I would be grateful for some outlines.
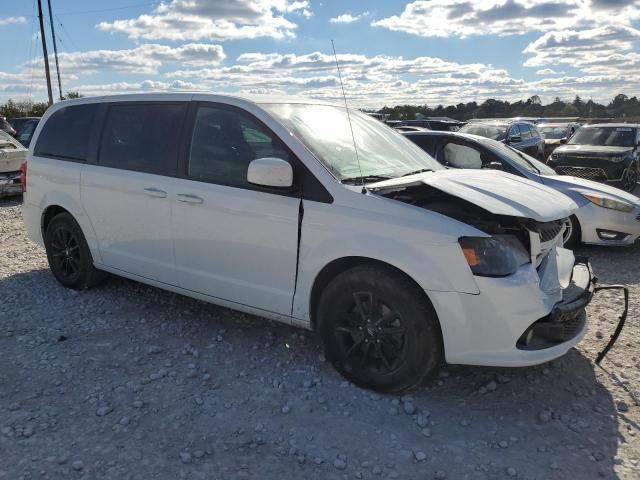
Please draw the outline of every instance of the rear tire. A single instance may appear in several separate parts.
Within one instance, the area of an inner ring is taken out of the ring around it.
[[[50,268],[54,276],[63,286],[74,289],[84,289],[94,287],[103,280],[106,274],[94,267],[91,253],[81,229],[73,217],[68,213],[64,212],[57,215],[49,222],[45,234],[45,247]]]
[[[341,375],[358,386],[384,392],[397,392],[417,386],[440,368],[443,358],[442,335],[436,313],[422,289],[401,273],[391,268],[379,265],[360,265],[343,272],[330,282],[321,295],[317,312],[318,330],[323,340],[326,357]]]
[[[567,223],[565,233],[563,237],[564,242],[563,247],[569,249],[573,248],[579,244],[581,240],[581,228],[578,219],[573,215],[567,219]]]

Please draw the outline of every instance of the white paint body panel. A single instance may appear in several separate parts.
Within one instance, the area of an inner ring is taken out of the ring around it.
[[[113,268],[173,285],[177,285],[173,251],[173,240],[171,232],[171,204],[167,199],[175,187],[173,179],[157,175],[122,170],[94,165],[82,165],[81,182],[81,198],[82,204],[96,232],[102,263]],[[158,193],[165,192],[165,196],[152,196],[154,191]]]
[[[24,216],[28,234],[35,242],[42,243],[41,222],[44,209],[55,204],[71,212],[81,226],[98,267],[126,277],[214,303],[309,328],[311,324],[310,300],[313,284],[320,271],[332,261],[353,255],[387,262],[413,278],[433,302],[442,327],[446,357],[449,362],[489,365],[528,365],[560,356],[580,338],[539,352],[523,352],[515,348],[515,341],[528,325],[548,314],[562,293],[545,294],[535,269],[524,267],[511,277],[494,279],[473,276],[457,243],[460,236],[488,236],[475,228],[440,214],[387,198],[373,191],[362,195],[360,188],[343,185],[288,131],[257,104],[242,98],[203,94],[151,94],[74,100],[75,104],[103,101],[197,100],[230,104],[253,114],[275,132],[334,198],[332,203],[304,200],[304,218],[301,231],[297,284],[296,279],[299,198],[271,194],[187,180],[112,169],[93,165],[29,156]],[[479,181],[461,172],[440,172],[436,175],[428,173],[377,185],[390,190],[408,182],[424,182],[496,213],[533,218],[541,221],[556,220],[574,211],[574,202],[540,185],[495,174],[485,175]],[[51,106],[36,129],[33,145],[50,115],[69,101]],[[563,265],[557,265],[556,276],[566,276],[568,257],[561,255]],[[179,201],[180,193],[195,196],[203,202],[187,203]],[[147,196],[144,188],[152,188],[166,192],[166,196]],[[548,278],[549,286],[561,279]]]
[[[182,179],[172,179],[176,193],[192,194],[204,200],[201,204],[174,203],[172,219],[176,266],[179,286],[185,289],[284,315],[290,315],[295,281],[299,199],[295,198]]]

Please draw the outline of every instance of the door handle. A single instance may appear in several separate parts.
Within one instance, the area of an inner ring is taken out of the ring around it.
[[[191,194],[177,194],[177,197],[178,201],[185,203],[194,204],[202,204],[204,201],[204,199],[198,196]]]
[[[167,192],[156,188],[150,187],[149,188],[145,188],[144,191],[147,196],[159,198],[166,198],[167,196]]]

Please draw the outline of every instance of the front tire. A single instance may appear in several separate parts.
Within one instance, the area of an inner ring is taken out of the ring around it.
[[[565,226],[565,232],[563,235],[563,244],[564,248],[570,249],[578,245],[581,239],[581,228],[578,219],[573,215],[566,219]]]
[[[65,212],[57,215],[48,223],[45,233],[45,247],[50,268],[54,276],[63,286],[74,289],[85,289],[95,286],[103,280],[105,273],[95,268],[93,264],[93,259],[85,238],[80,227],[72,216]]]
[[[442,336],[436,313],[423,290],[403,274],[388,267],[372,264],[353,267],[337,276],[325,289],[320,298],[317,314],[318,329],[323,341],[326,357],[343,376],[360,387],[386,392],[402,391],[419,385],[430,375],[439,369],[443,358]]]

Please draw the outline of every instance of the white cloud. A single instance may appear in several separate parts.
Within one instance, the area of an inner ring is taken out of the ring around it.
[[[63,58],[64,90],[77,90],[86,95],[95,95],[151,91],[208,91],[233,94],[266,93],[285,95],[301,95],[337,102],[342,100],[333,54],[321,52],[294,54],[271,52],[248,52],[218,64],[209,62],[210,55],[204,45],[184,45],[175,47],[153,44],[145,44],[132,49],[113,51],[67,52]],[[636,73],[638,69],[619,70],[613,75],[597,71],[601,66],[591,63],[592,73],[566,75],[554,68],[540,68],[545,76],[531,82],[514,76],[504,69],[482,63],[462,63],[426,56],[412,58],[382,55],[370,56],[352,53],[338,54],[348,102],[355,107],[380,107],[384,105],[413,104],[446,105],[472,101],[483,101],[488,98],[515,100],[538,94],[547,102],[555,97],[572,98],[576,95],[608,101],[615,92],[631,93],[640,91],[640,78]],[[0,98],[28,96],[32,91],[39,99],[45,95],[41,61],[24,66],[18,73],[0,72]],[[103,82],[94,72],[120,72],[126,75],[122,80],[110,73]],[[601,55],[600,62],[611,62],[608,56]],[[612,55],[625,55],[636,52],[620,52]],[[631,56],[625,61],[635,61]]]
[[[535,72],[537,76],[538,75],[557,75],[562,73],[564,72],[558,72],[550,68],[543,68],[545,69],[540,69]]]
[[[472,0],[419,0],[408,3],[401,13],[372,22],[375,26],[426,37],[467,37],[475,35],[513,35],[536,31],[546,32],[552,30],[591,28],[605,24],[614,25],[628,25],[634,20],[640,19],[640,0]],[[615,4],[615,8],[603,8]]]
[[[365,17],[369,15],[368,10],[362,13],[354,16],[354,15],[347,13],[336,16],[338,17],[333,17],[329,19],[329,23],[343,23],[347,24],[355,22],[360,20]]]
[[[624,26],[605,26],[592,29],[577,31],[572,30],[548,32],[527,46],[522,53],[533,55],[524,62],[524,66],[537,67],[564,64],[574,67],[589,75],[615,75],[622,73],[636,72],[640,71],[640,55],[636,46],[640,43],[640,30]]]
[[[136,18],[98,23],[97,28],[104,31],[123,33],[134,39],[142,38],[155,40],[162,39],[181,41],[208,39],[212,40],[251,39],[262,37],[270,37],[278,39],[294,37],[297,26],[284,15],[298,14],[307,17],[312,16],[309,1],[275,0],[228,0],[220,1],[198,0],[172,0],[168,3],[161,3],[149,14],[140,15]]]
[[[66,52],[59,53],[59,59],[62,72],[87,75],[99,72],[111,71],[144,74],[156,74],[162,65],[172,63],[178,63],[182,65],[203,66],[210,66],[219,64],[226,57],[221,45],[189,43],[174,48],[165,45],[153,44],[143,44],[131,49],[115,50],[101,50]],[[31,63],[35,66],[39,66],[42,62],[39,58]],[[49,60],[53,63],[53,57]]]
[[[0,26],[15,24],[22,24],[26,23],[26,18],[22,16],[12,16],[10,17],[0,18]]]

